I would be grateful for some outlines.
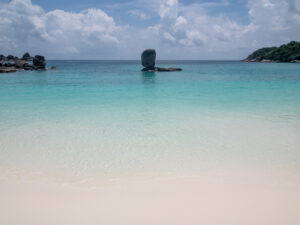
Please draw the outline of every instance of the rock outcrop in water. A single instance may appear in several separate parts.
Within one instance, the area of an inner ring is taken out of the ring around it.
[[[27,51],[20,60],[17,56],[9,55],[6,58],[4,55],[0,55],[0,73],[4,73],[15,72],[19,70],[45,70],[46,68],[46,61],[44,56],[36,55],[33,59]]]
[[[36,55],[33,59],[33,64],[36,68],[41,69],[45,69],[46,63],[44,56]]]
[[[155,72],[167,72],[180,71],[183,69],[179,68],[169,68],[155,67],[156,53],[157,52],[153,49],[145,49],[141,55],[141,62],[144,67],[142,70],[142,71]]]
[[[153,49],[146,49],[148,50],[144,50],[141,56],[142,65],[147,69],[151,70],[151,69],[153,70],[155,65],[156,55],[156,51]]]

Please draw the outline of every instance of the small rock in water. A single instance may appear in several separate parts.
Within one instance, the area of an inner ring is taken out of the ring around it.
[[[25,65],[23,69],[26,70],[34,70],[34,68],[35,70],[34,65],[28,64],[26,65]]]
[[[183,70],[180,68],[176,68],[172,67],[170,68],[166,68],[156,67],[155,69],[157,70],[155,71],[166,72],[181,71]]]
[[[45,69],[46,62],[44,56],[36,55],[35,57],[34,55],[33,61],[33,65],[39,69]]]
[[[141,58],[142,64],[145,68],[154,69],[156,57],[156,51],[153,49],[146,49],[148,50],[144,50],[141,56]]]
[[[56,69],[58,69],[54,66],[51,66],[50,70],[51,68],[51,70]]]
[[[156,51],[153,49],[146,49],[148,50],[144,50],[141,56],[141,60],[142,64],[145,68],[142,69],[143,72],[157,72],[155,71],[162,72],[169,72],[178,71],[182,71],[182,69],[180,68],[172,68],[174,67],[169,68],[155,67]]]

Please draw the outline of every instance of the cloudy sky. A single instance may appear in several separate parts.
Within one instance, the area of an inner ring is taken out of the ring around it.
[[[142,50],[148,48],[156,48],[158,59],[240,59],[245,57],[254,50],[261,47],[279,45],[293,40],[300,41],[300,0],[127,0],[26,0],[0,0],[0,54],[12,54],[20,56],[27,50],[31,53],[44,55],[49,59],[139,59]]]

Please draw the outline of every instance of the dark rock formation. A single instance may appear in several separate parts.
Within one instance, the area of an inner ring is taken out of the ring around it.
[[[143,52],[141,56],[141,60],[142,64],[145,68],[142,69],[142,71],[147,72],[169,72],[178,71],[182,71],[182,69],[180,68],[172,68],[174,67],[169,68],[155,67],[156,51],[153,49],[148,49],[144,51]]]
[[[30,60],[31,58],[30,54],[27,52],[22,56],[22,60]]]
[[[153,68],[144,68],[140,71],[147,72],[155,72],[155,67],[151,67]]]
[[[153,49],[146,49],[148,50],[144,50],[141,56],[142,65],[146,68],[151,69],[153,69],[155,65],[156,55],[156,51]]]
[[[35,57],[34,55],[33,61],[33,65],[38,69],[45,69],[46,63],[44,56],[36,55]]]
[[[22,68],[27,65],[28,65],[28,62],[25,60],[16,60],[15,63],[15,67],[18,68]]]
[[[34,65],[28,64],[24,66],[23,69],[26,70],[34,70],[35,69]]]
[[[157,71],[166,72],[181,71],[183,71],[181,70],[183,69],[174,67],[166,68],[156,67],[156,69]]]
[[[145,72],[170,72],[179,71],[183,71],[181,70],[183,69],[174,67],[166,68],[159,67],[156,67],[152,68],[143,68],[142,71]]]
[[[0,55],[0,73],[4,73],[15,72],[19,70],[44,70],[46,65],[45,57],[44,56],[36,55],[33,60],[33,64],[31,64],[31,61],[32,57],[30,57],[29,53],[25,53],[22,58],[21,60],[14,56],[10,55],[6,57],[2,55]]]
[[[2,66],[6,67],[14,67],[16,65],[12,63],[4,63],[5,64]]]

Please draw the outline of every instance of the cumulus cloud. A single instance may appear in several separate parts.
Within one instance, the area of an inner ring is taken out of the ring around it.
[[[242,24],[223,15],[211,15],[207,13],[205,4],[179,5],[178,0],[167,0],[161,4],[159,13],[160,17],[160,23],[150,28],[152,31],[157,33],[162,43],[166,43],[171,47],[177,48],[177,51],[186,54],[193,54],[193,52],[202,52],[191,56],[196,57],[201,54],[205,54],[207,58],[213,58],[217,55],[222,56],[218,58],[226,58],[226,55],[235,58],[243,57],[254,49],[264,46],[278,45],[293,40],[299,40],[300,34],[300,15],[299,11],[300,3],[295,0],[248,0],[247,7],[249,8],[250,24]],[[222,1],[220,4],[228,5],[228,1]]]
[[[0,40],[2,51],[8,51],[15,48],[19,53],[29,50],[40,51],[54,55],[68,55],[68,53],[76,54],[93,48],[108,45],[112,47],[120,43],[118,36],[122,29],[115,24],[114,19],[100,9],[89,9],[78,13],[68,12],[61,10],[54,10],[46,13],[40,6],[32,4],[31,0],[14,0],[0,8],[0,27],[1,33]]]
[[[274,36],[280,36],[287,39],[298,39],[300,34],[300,28],[299,30],[300,23],[300,19],[299,8],[300,4],[295,0],[290,0],[286,1],[282,0],[255,0],[248,2],[249,12],[251,19],[251,24],[256,30],[255,34],[260,34],[263,38],[267,37],[274,41]],[[256,36],[259,38],[259,35]]]
[[[127,15],[128,14],[131,16],[136,17],[143,20],[148,19],[151,17],[147,14],[139,10],[135,9],[127,11]]]
[[[0,53],[6,54],[11,53],[20,55],[26,51],[40,53],[53,58],[92,58],[96,59],[107,58],[138,58],[143,48],[156,48],[159,52],[158,58],[215,59],[242,58],[258,47],[277,45],[293,40],[299,40],[300,34],[300,2],[295,0],[249,0],[247,4],[250,21],[248,24],[242,24],[238,21],[221,14],[214,14],[208,13],[207,9],[214,7],[226,7],[231,4],[225,0],[212,4],[197,3],[191,4],[183,4],[177,0],[137,0],[140,4],[145,3],[145,7],[127,11],[127,15],[133,16],[142,19],[147,19],[158,16],[160,22],[144,28],[127,25],[118,25],[113,18],[100,9],[89,9],[79,12],[70,12],[59,9],[47,12],[39,6],[34,4],[29,0],[13,0],[8,3],[0,5]]]
[[[160,23],[150,28],[154,32],[161,34],[160,37],[161,41],[174,46],[191,47],[204,46],[209,48],[217,45],[220,47],[224,46],[226,42],[233,42],[240,38],[242,34],[248,30],[246,25],[241,25],[223,16],[209,16],[205,11],[202,4],[195,4],[187,6],[178,7],[178,0],[168,0],[161,4],[159,13],[160,17]]]

